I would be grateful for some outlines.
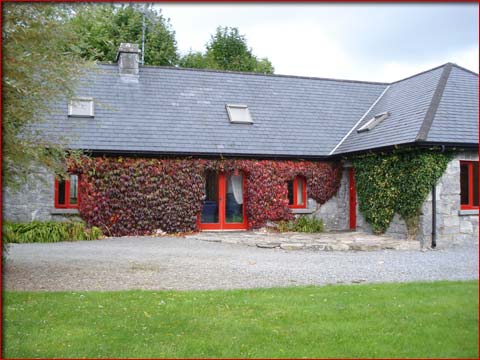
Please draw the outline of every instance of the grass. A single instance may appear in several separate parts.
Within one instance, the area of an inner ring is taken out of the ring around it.
[[[77,292],[5,292],[4,297],[4,356],[11,357],[272,357],[478,357],[478,298],[477,281],[465,282],[444,282],[285,288],[227,291],[193,291],[189,292],[167,291]]]

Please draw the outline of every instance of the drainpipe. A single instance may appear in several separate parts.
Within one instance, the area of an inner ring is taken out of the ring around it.
[[[432,188],[432,232],[431,247],[432,249],[436,248],[436,237],[437,233],[436,224],[436,184],[434,184]],[[441,145],[441,152],[444,153],[445,151],[445,145]]]
[[[432,190],[432,231],[431,248],[435,248],[436,246],[436,185],[433,185]]]

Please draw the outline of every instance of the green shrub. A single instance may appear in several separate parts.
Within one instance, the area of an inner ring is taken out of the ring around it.
[[[292,221],[282,221],[278,222],[278,230],[281,232],[294,232],[315,233],[319,233],[324,231],[324,224],[322,219],[318,219],[313,217],[302,216]]]
[[[102,237],[102,232],[98,227],[86,228],[85,224],[77,221],[60,222],[50,221],[45,222],[35,221],[26,223],[22,223],[4,222],[3,227],[3,241],[6,243],[40,243],[66,241],[85,240],[94,240]]]

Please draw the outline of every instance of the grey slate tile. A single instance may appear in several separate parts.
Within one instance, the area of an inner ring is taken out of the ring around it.
[[[327,156],[369,108],[385,89],[388,84],[336,80],[221,72],[155,67],[141,67],[138,83],[127,83],[121,80],[115,65],[98,65],[98,73],[86,75],[84,84],[77,90],[79,95],[95,98],[95,118],[68,118],[65,98],[54,105],[52,115],[39,127],[49,139],[55,140],[68,136],[68,146],[81,149],[130,152],[195,153],[279,156]],[[364,120],[382,111],[390,111],[392,116],[370,132],[359,134],[354,131],[337,149],[336,154],[411,141],[417,133],[436,87],[442,68],[437,68],[392,85]],[[445,97],[440,104],[429,135],[428,141],[449,141],[460,138],[478,142],[471,133],[478,133],[478,122],[472,119],[478,116],[478,96],[472,88],[478,77],[455,67],[445,89]],[[236,103],[248,105],[254,121],[254,125],[230,124],[225,108],[226,103]]]

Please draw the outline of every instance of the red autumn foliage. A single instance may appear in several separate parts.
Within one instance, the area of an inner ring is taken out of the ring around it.
[[[263,226],[267,220],[290,220],[293,216],[288,206],[288,195],[286,182],[299,174],[307,179],[307,196],[322,204],[336,193],[340,184],[341,169],[339,165],[323,162],[301,161],[245,160],[229,159],[225,160],[183,159],[99,158],[84,158],[72,167],[81,175],[80,179],[81,202],[79,208],[81,216],[91,226],[98,226],[107,234],[115,236],[150,234],[158,228],[168,232],[186,232],[196,230],[197,224],[196,220],[201,209],[204,192],[204,177],[207,170],[222,172],[242,171],[246,177],[246,206],[249,228],[257,228]]]

